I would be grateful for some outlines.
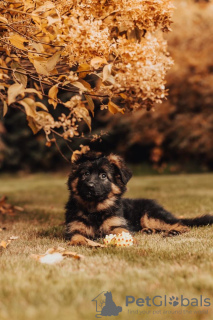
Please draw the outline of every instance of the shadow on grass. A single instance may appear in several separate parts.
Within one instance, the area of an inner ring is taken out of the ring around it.
[[[39,237],[43,237],[51,239],[55,239],[56,238],[62,240],[64,240],[64,225],[60,225],[58,226],[51,226],[41,230],[37,232],[37,236]]]

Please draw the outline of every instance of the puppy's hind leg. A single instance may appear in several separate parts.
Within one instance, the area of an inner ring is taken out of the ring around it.
[[[163,216],[163,212],[161,212],[162,216],[159,215],[159,214],[155,217],[151,216],[150,214],[146,213],[142,216],[140,220],[141,228],[141,232],[143,233],[150,234],[163,232],[165,237],[166,236],[175,236],[186,232],[189,231],[189,228],[183,225],[179,220],[174,217],[174,221],[173,219],[167,219]]]

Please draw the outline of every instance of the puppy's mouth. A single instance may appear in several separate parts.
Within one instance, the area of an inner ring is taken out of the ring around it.
[[[98,192],[91,191],[87,191],[87,193],[85,195],[86,200],[88,201],[92,201],[99,202],[104,200],[105,198],[105,197],[102,193]]]
[[[86,198],[90,199],[95,197],[95,194],[93,192],[89,191],[88,191],[86,195]]]

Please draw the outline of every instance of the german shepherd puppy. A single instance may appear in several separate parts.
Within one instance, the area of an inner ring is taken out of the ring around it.
[[[125,163],[119,156],[112,154],[106,156],[101,153],[91,151],[81,155],[72,163],[71,172],[68,181],[68,187],[70,191],[70,196],[66,206],[66,238],[70,240],[70,245],[88,245],[88,239],[94,239],[103,237],[109,234],[117,234],[123,232],[134,232],[155,233],[162,232],[168,236],[177,235],[189,231],[188,227],[197,226],[203,226],[213,224],[213,216],[207,215],[191,219],[179,219],[166,210],[155,201],[150,199],[133,199],[121,198],[126,190],[126,185],[132,175],[131,171],[127,168]]]

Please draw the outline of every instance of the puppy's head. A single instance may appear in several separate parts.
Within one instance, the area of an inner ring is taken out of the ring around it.
[[[77,199],[81,199],[87,202],[100,203],[112,197],[117,198],[123,194],[126,189],[126,185],[132,175],[130,171],[126,166],[123,160],[119,156],[111,154],[109,156],[105,156],[101,153],[93,152],[89,152],[79,156],[72,165],[70,174],[68,182],[68,186],[72,193]]]

